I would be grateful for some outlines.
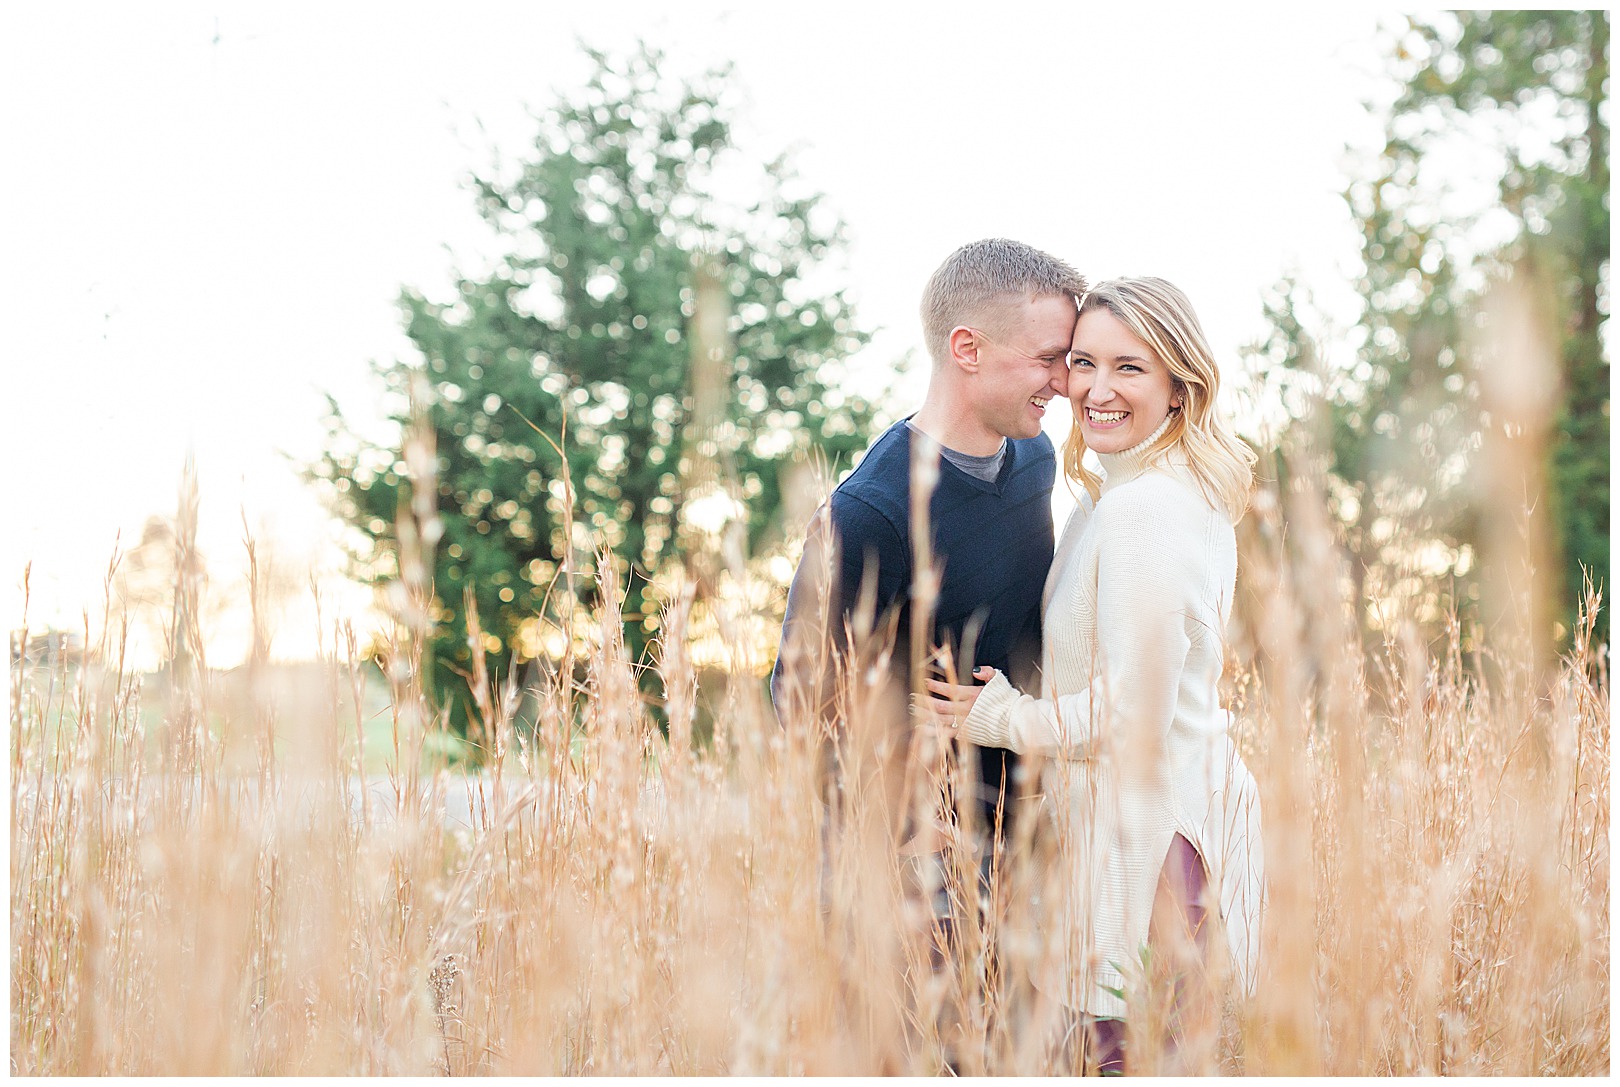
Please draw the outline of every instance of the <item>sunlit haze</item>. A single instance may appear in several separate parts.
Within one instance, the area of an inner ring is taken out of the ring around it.
[[[320,449],[325,391],[356,421],[383,419],[369,362],[412,357],[394,303],[403,284],[443,297],[456,267],[476,268],[488,243],[466,183],[471,172],[531,146],[534,112],[584,80],[588,65],[575,42],[618,51],[644,37],[679,75],[734,61],[739,143],[759,159],[790,149],[799,176],[847,223],[849,250],[827,274],[851,286],[860,321],[881,331],[850,369],[865,392],[891,386],[890,417],[916,406],[927,378],[915,307],[926,276],[956,246],[982,236],[1012,236],[1065,257],[1091,278],[1144,273],[1172,279],[1191,296],[1221,357],[1236,372],[1239,347],[1261,334],[1260,293],[1292,271],[1342,314],[1357,241],[1340,197],[1349,147],[1374,145],[1380,131],[1361,103],[1382,96],[1373,12],[1331,8],[1190,12],[1042,4],[944,5],[671,5],[306,5],[16,6],[0,17],[8,156],[3,290],[10,314],[3,389],[6,458],[16,483],[0,551],[8,629],[21,625],[23,566],[33,562],[30,626],[78,629],[87,610],[97,615],[115,540],[132,547],[149,515],[171,514],[188,452],[201,475],[201,549],[220,588],[244,576],[243,520],[291,584],[277,616],[274,654],[291,659],[315,652],[311,573],[323,588],[322,624],[347,616],[366,627],[370,592],[342,579],[340,535],[296,471]],[[250,640],[244,603],[212,616],[211,664],[234,665]],[[1066,405],[1054,405],[1045,426],[1060,441],[1071,421]]]

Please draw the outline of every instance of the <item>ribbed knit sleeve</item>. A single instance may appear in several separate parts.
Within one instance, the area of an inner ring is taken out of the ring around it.
[[[969,714],[962,723],[962,735],[971,742],[979,746],[1011,748],[1007,720],[1011,706],[1021,699],[1028,698],[1011,685],[1005,676],[998,671],[980,692]]]
[[[1114,738],[1130,735],[1164,736],[1175,715],[1180,680],[1190,645],[1186,624],[1195,611],[1209,571],[1213,510],[1183,484],[1163,475],[1149,474],[1108,494],[1097,508],[1096,628],[1099,634],[1098,661],[1071,660],[1056,646],[1053,663],[1066,674],[1052,677],[1063,696],[1039,699],[1018,691],[999,674],[984,688],[963,725],[963,734],[974,743],[1073,760],[1091,758],[1104,720]],[[1074,600],[1052,600],[1052,607],[1074,607]]]
[[[1001,673],[997,673],[981,692],[962,727],[962,733],[971,742],[980,746],[1002,747],[1020,754],[1034,754],[1077,760],[1089,757],[1095,730],[1092,726],[1093,702],[1090,689],[1051,700],[1038,700],[1015,689]]]

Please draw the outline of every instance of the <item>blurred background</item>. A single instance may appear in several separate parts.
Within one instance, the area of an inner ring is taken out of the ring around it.
[[[1019,992],[1042,948],[1035,884],[1005,884],[943,973],[884,788],[825,789],[819,722],[779,726],[764,697],[786,590],[812,509],[880,427],[917,406],[927,381],[915,307],[929,272],[965,241],[1007,235],[1062,255],[1090,277],[1159,274],[1186,289],[1223,364],[1223,403],[1259,456],[1220,693],[1260,790],[1269,888],[1262,986],[1227,1005],[1201,1068],[1231,1074],[1594,1075],[1610,1070],[1608,617],[1587,590],[1608,580],[1610,526],[1609,15],[1605,12],[1185,11],[1008,2],[994,5],[114,4],[9,5],[0,16],[4,139],[0,435],[12,486],[0,547],[11,712],[12,1069],[25,1073],[1024,1074],[1053,1070]],[[884,731],[883,706],[850,677],[837,772],[863,784],[900,768],[921,802],[954,768]],[[978,871],[969,836],[956,836],[948,868]],[[1046,423],[1061,442],[1070,411],[1054,404]]]
[[[676,558],[713,555],[693,570],[704,593],[758,594],[749,671],[769,667],[781,597],[816,491],[849,467],[870,434],[919,403],[927,377],[914,310],[926,276],[958,244],[989,235],[1013,236],[1065,257],[1090,277],[1160,274],[1188,291],[1227,370],[1229,406],[1272,480],[1297,456],[1322,466],[1368,640],[1397,617],[1439,630],[1454,610],[1476,620],[1492,527],[1516,509],[1500,577],[1546,576],[1529,619],[1551,653],[1567,643],[1583,568],[1607,578],[1609,520],[1608,21],[1606,13],[1498,13],[1417,19],[1373,9],[1180,14],[1032,5],[830,5],[805,11],[732,4],[460,7],[170,4],[157,11],[59,4],[2,17],[8,170],[4,435],[16,496],[0,548],[9,628],[20,626],[27,563],[29,628],[97,638],[109,590],[138,668],[158,667],[173,650],[176,568],[201,585],[209,666],[229,669],[256,648],[289,663],[330,648],[334,621],[381,632],[389,613],[373,590],[394,576],[395,512],[409,496],[401,437],[413,374],[437,455],[436,590],[447,684],[465,647],[469,590],[496,675],[554,654],[565,559],[586,575],[604,543],[621,563],[631,652],[654,640]],[[245,584],[252,536],[270,624],[255,631]],[[1055,441],[1068,432],[1066,405],[1047,419]]]

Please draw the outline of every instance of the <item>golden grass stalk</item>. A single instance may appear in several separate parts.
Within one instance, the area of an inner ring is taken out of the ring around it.
[[[1068,1070],[1044,1040],[1058,1009],[1030,983],[1043,950],[1036,913],[1047,824],[1027,817],[998,865],[984,913],[970,907],[980,857],[968,836],[944,835],[945,886],[964,920],[943,963],[923,893],[933,885],[902,852],[905,805],[964,772],[945,752],[911,744],[900,699],[879,680],[890,645],[869,636],[839,671],[830,732],[806,700],[780,724],[746,669],[701,686],[685,646],[691,595],[678,588],[666,608],[658,660],[670,734],[654,726],[623,648],[612,562],[597,562],[602,601],[580,680],[563,667],[543,678],[535,730],[515,729],[512,692],[487,692],[477,706],[493,761],[465,786],[423,754],[439,719],[421,686],[432,512],[411,504],[397,634],[374,684],[387,691],[395,757],[379,801],[361,778],[363,677],[350,637],[330,639],[323,684],[282,685],[256,653],[246,695],[201,665],[149,679],[128,672],[114,623],[82,661],[35,659],[25,627],[13,650],[11,904],[13,1071],[24,1074],[827,1074],[1048,1073]],[[1303,466],[1296,492],[1260,496],[1242,577],[1263,602],[1260,657],[1230,675],[1241,747],[1262,787],[1270,894],[1260,988],[1252,1000],[1224,993],[1216,1042],[1190,1057],[1193,1071],[1262,1074],[1606,1074],[1609,1066],[1609,698],[1605,651],[1583,633],[1552,676],[1515,675],[1516,646],[1494,645],[1497,679],[1463,653],[1460,630],[1433,648],[1408,631],[1365,659],[1318,492]],[[1162,1068],[1151,985],[1133,998],[1137,1070]],[[446,823],[451,789],[473,796],[473,826]],[[699,713],[714,720],[714,743],[692,742]],[[722,631],[747,629],[740,614],[721,617]]]

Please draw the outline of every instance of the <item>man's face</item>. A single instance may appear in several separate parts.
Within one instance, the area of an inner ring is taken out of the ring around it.
[[[979,368],[972,381],[972,399],[978,421],[990,430],[1007,438],[1031,438],[1040,433],[1049,400],[1066,395],[1067,379],[1066,356],[1075,330],[1076,306],[1068,296],[1045,296],[1005,306],[1001,318],[976,337]]]

